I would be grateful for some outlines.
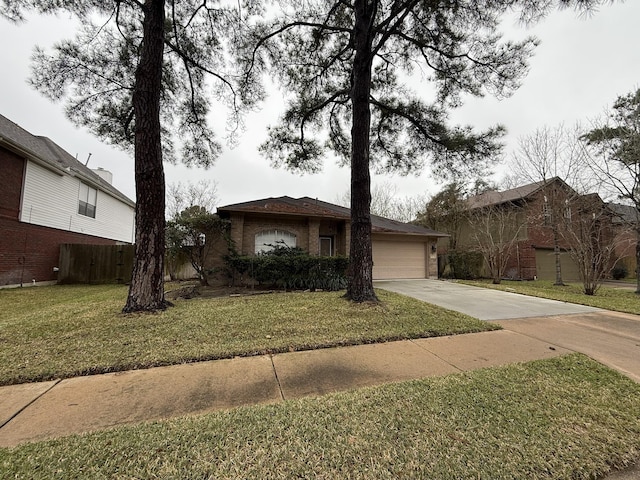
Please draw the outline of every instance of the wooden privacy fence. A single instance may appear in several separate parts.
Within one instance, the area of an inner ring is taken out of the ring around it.
[[[58,283],[84,283],[93,284],[116,283],[129,283],[131,279],[135,245],[98,245],[76,244],[60,244],[60,253],[58,279]]]

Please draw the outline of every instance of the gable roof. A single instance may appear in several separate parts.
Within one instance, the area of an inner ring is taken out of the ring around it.
[[[0,114],[0,144],[19,155],[27,158],[32,161],[61,175],[68,175],[78,177],[83,181],[101,190],[128,205],[134,207],[135,203],[125,195],[50,139],[46,137],[33,135],[5,117]]]
[[[497,191],[488,191],[478,195],[472,196],[467,199],[467,204],[469,209],[481,208],[504,203],[513,202],[518,200],[525,199],[547,186],[558,181],[563,186],[572,190],[571,187],[558,177],[553,178],[532,183],[507,190],[501,192]]]
[[[340,220],[350,220],[350,209],[348,208],[308,197],[294,198],[286,196],[263,199],[220,207],[216,210],[222,217],[234,212],[261,214],[279,214],[292,216],[326,218]],[[439,237],[444,237],[449,235],[419,226],[393,220],[371,214],[372,233],[383,233],[406,234]]]
[[[626,224],[633,224],[637,223],[640,218],[640,214],[635,206],[622,204],[612,203],[608,203],[607,205],[611,211],[612,210],[614,214],[613,218],[613,222],[619,224],[623,223]]]

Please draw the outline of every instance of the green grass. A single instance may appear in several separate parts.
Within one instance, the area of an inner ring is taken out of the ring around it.
[[[61,286],[0,290],[0,385],[203,360],[383,341],[484,331],[500,327],[390,292],[378,291],[381,305],[355,304],[341,298],[342,292],[290,293],[207,299],[176,300],[175,306],[162,313],[126,315],[119,313],[126,299],[126,286]]]
[[[470,285],[509,291],[513,291],[517,293],[590,306],[609,310],[636,314],[640,314],[640,297],[633,290],[614,288],[604,286],[600,288],[594,296],[584,295],[582,285],[578,283],[570,283],[564,286],[554,286],[552,281],[503,281],[498,285],[492,284],[490,280],[482,281],[466,281],[458,280],[458,282]]]
[[[223,412],[124,427],[83,436],[76,436],[0,450],[0,470],[5,478],[47,479],[52,478],[161,478],[165,479],[316,478],[388,479],[405,478],[446,479],[592,479],[635,462],[640,454],[640,385],[580,354],[418,381],[394,384],[267,406],[244,407]]]

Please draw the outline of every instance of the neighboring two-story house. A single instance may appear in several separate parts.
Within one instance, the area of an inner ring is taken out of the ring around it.
[[[629,276],[634,276],[637,267],[636,252],[640,228],[640,214],[635,206],[610,203],[607,206],[614,212],[613,221],[613,226],[618,238],[616,246],[616,256],[619,260],[619,266],[624,267]]]
[[[504,276],[508,278],[531,280],[535,279],[552,280],[556,279],[556,266],[554,248],[556,241],[560,249],[560,256],[562,279],[566,281],[580,281],[578,266],[568,251],[570,237],[554,230],[554,225],[564,229],[575,228],[580,218],[586,215],[599,217],[597,240],[603,242],[613,242],[614,231],[612,227],[613,214],[597,194],[581,195],[557,177],[548,180],[533,183],[504,191],[490,191],[466,199],[470,218],[502,209],[511,212],[509,230],[515,239],[511,248],[509,260]],[[471,222],[465,221],[458,233],[458,249],[473,249],[474,241],[474,228],[479,228]]]
[[[348,255],[350,242],[350,209],[308,197],[294,198],[284,197],[262,199],[218,208],[218,216],[230,220],[230,236],[238,253],[253,255],[270,249],[272,245],[279,243],[292,247],[299,247],[313,255]],[[422,227],[372,215],[373,279],[414,278],[438,278],[436,245],[438,239],[448,235]]]
[[[135,203],[111,185],[111,174],[105,170],[91,170],[47,137],[33,135],[0,114],[0,286],[17,285],[55,281],[61,243],[88,244],[134,243]]]

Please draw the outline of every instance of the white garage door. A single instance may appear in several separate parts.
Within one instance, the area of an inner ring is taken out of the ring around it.
[[[373,254],[373,279],[425,278],[427,275],[426,269],[425,242],[413,242],[391,241],[375,240],[372,242]]]

